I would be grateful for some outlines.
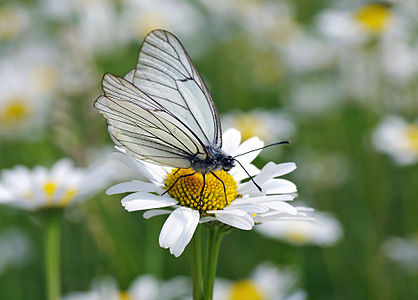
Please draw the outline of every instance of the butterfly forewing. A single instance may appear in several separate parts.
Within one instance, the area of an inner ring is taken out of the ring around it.
[[[178,39],[169,32],[161,30],[154,30],[146,36],[140,52],[139,58],[136,70],[134,74],[133,83],[142,91],[154,99],[172,113],[178,118],[177,122],[181,122],[187,126],[191,132],[199,141],[205,145],[216,145],[221,146],[221,130],[218,113],[205,84],[198,73],[186,51]]]

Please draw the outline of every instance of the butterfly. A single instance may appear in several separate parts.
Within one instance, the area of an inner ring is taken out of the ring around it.
[[[205,182],[205,174],[210,173],[220,180],[215,172],[221,170],[228,171],[240,161],[222,151],[222,131],[218,112],[207,87],[182,44],[172,33],[160,29],[156,29],[147,34],[142,45],[136,67],[123,78],[108,73],[104,75],[102,82],[104,94],[95,101],[94,105],[106,118],[108,125],[108,130],[113,141],[128,154],[140,160],[151,162],[155,164],[180,168],[190,168],[195,172],[184,176],[190,176],[196,173],[201,173]],[[181,178],[180,176],[167,191]]]

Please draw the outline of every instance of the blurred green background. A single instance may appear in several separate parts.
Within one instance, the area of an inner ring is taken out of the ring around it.
[[[405,237],[418,232],[418,168],[415,161],[401,165],[392,155],[384,153],[374,145],[373,134],[380,123],[387,115],[396,115],[411,123],[418,114],[418,26],[416,1],[402,1],[374,4],[380,7],[364,11],[366,2],[354,1],[179,1],[45,1],[8,1],[0,3],[0,40],[1,80],[11,82],[1,86],[0,97],[7,97],[6,92],[17,84],[20,72],[29,72],[30,62],[39,61],[54,69],[47,88],[33,99],[35,105],[42,105],[42,111],[37,112],[41,125],[18,128],[4,123],[0,132],[0,169],[8,169],[18,165],[49,167],[61,157],[70,157],[78,166],[87,166],[99,156],[100,149],[111,147],[104,119],[91,105],[100,92],[102,75],[107,72],[122,76],[135,66],[141,42],[146,32],[159,27],[172,31],[184,44],[199,71],[207,83],[221,116],[254,110],[281,111],[295,127],[290,136],[272,137],[277,140],[288,138],[292,143],[257,159],[256,165],[260,167],[271,160],[278,162],[295,161],[299,168],[287,177],[298,185],[299,197],[307,206],[332,213],[341,223],[345,235],[330,248],[312,245],[296,246],[251,232],[235,230],[224,239],[220,252],[218,276],[234,279],[246,277],[261,261],[271,261],[281,266],[291,266],[300,272],[299,286],[306,291],[309,299],[418,299],[418,272],[409,272],[386,257],[382,251],[382,243],[391,236]],[[121,196],[107,196],[101,193],[66,210],[62,235],[62,292],[88,290],[93,279],[98,275],[110,274],[117,279],[122,289],[127,288],[133,279],[142,273],[150,273],[162,279],[190,274],[190,247],[177,259],[158,246],[158,235],[165,216],[145,221],[139,213],[127,213],[120,204]],[[34,214],[3,205],[0,209],[0,233],[11,227],[22,229],[30,241],[29,256],[24,263],[0,271],[0,299],[44,299],[43,256],[44,227]],[[410,152],[418,156],[418,141]],[[403,137],[399,135],[392,144],[400,143]],[[270,131],[261,138],[269,139]]]

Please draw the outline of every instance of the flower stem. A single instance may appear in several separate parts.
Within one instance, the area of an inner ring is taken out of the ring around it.
[[[199,225],[195,231],[192,243],[193,250],[192,257],[192,268],[193,290],[193,300],[202,300],[202,279],[203,281],[202,272],[202,257],[201,234],[201,229]]]
[[[204,283],[204,300],[212,300],[213,296],[213,290],[216,273],[216,270],[220,245],[222,240],[222,238],[225,232],[221,228],[217,226],[210,226],[209,229],[208,244],[206,260],[206,265]]]
[[[61,216],[59,213],[53,212],[48,216],[47,223],[45,243],[45,259],[47,294],[47,300],[58,300],[60,297],[60,232]]]

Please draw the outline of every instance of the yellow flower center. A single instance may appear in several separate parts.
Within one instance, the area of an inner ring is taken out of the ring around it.
[[[413,151],[418,152],[418,125],[409,125],[406,129],[406,134],[408,142],[409,148]]]
[[[149,12],[143,14],[137,18],[137,22],[135,22],[134,27],[134,33],[139,37],[144,37],[147,33],[156,28],[165,28],[167,27],[167,23],[163,16],[154,12]]]
[[[238,197],[237,184],[233,177],[223,170],[214,172],[218,178],[211,174],[205,174],[205,181],[204,190],[202,194],[203,182],[203,175],[200,173],[184,177],[195,172],[191,169],[173,169],[171,173],[167,175],[165,183],[167,189],[172,187],[168,192],[171,196],[179,201],[180,205],[186,206],[198,210],[203,213],[209,210],[218,210],[222,209],[226,206],[233,200]],[[226,192],[227,199],[225,199],[225,192],[222,182],[224,183]]]
[[[9,100],[3,108],[3,110],[0,114],[0,123],[7,125],[11,125],[15,124],[19,122],[23,119],[29,114],[29,110],[26,104],[21,98],[17,97]]]
[[[232,285],[228,300],[262,300],[266,298],[262,295],[262,294],[257,288],[254,284],[254,283],[249,280],[241,280],[236,282]]]
[[[381,4],[373,3],[375,4],[369,4],[362,7],[355,13],[355,18],[363,28],[370,31],[374,33],[378,33],[384,31],[386,28],[391,14],[388,6]]]
[[[290,241],[297,244],[302,244],[307,243],[309,239],[309,235],[308,232],[302,228],[297,228],[296,224],[295,223],[295,228],[292,229],[294,230],[290,230],[286,236],[288,239]]]
[[[56,193],[58,189],[58,187],[59,187],[57,183],[51,181],[47,181],[43,186],[43,190],[45,194],[46,198],[46,205],[49,206],[62,206],[62,207],[66,206],[73,201],[78,191],[74,188],[67,188],[58,199]]]
[[[242,136],[242,140],[245,140],[255,136],[260,136],[258,137],[263,138],[267,130],[262,121],[258,117],[248,114],[244,114],[237,116],[235,120],[236,128],[240,131]]]
[[[133,300],[133,299],[129,294],[128,292],[122,291],[119,294],[119,300]]]

